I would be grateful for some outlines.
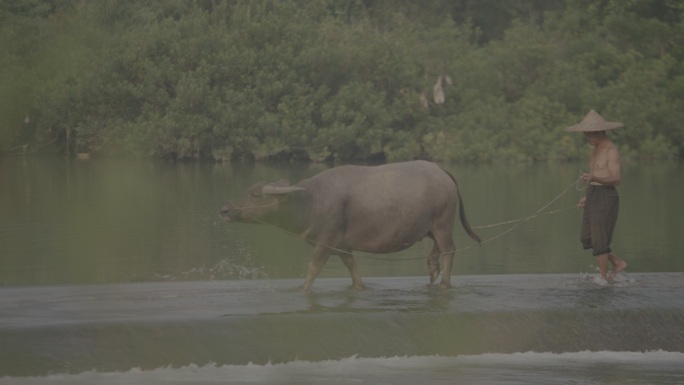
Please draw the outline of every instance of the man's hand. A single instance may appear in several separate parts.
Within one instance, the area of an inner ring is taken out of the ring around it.
[[[581,209],[582,208],[584,208],[586,203],[586,196],[585,196],[581,198],[577,206],[577,207]]]
[[[589,183],[593,180],[593,175],[588,173],[582,173],[581,172],[580,177],[583,182],[588,184]]]

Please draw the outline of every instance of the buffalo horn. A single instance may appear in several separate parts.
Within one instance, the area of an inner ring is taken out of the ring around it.
[[[306,190],[304,188],[297,186],[277,186],[269,184],[262,187],[262,193],[269,195],[281,195],[288,194],[293,192]]]

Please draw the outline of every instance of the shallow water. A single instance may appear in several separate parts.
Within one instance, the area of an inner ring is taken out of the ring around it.
[[[674,384],[684,382],[684,271],[681,202],[684,180],[681,164],[624,165],[621,189],[621,212],[613,247],[630,267],[611,285],[596,279],[595,260],[578,246],[579,212],[573,209],[529,220],[504,237],[457,254],[452,290],[437,290],[429,286],[424,258],[432,246],[426,241],[384,260],[357,258],[367,290],[350,291],[348,274],[340,261],[331,258],[310,294],[300,292],[311,248],[274,228],[220,222],[216,210],[255,181],[288,178],[293,182],[318,172],[322,166],[300,167],[237,166],[92,160],[83,162],[14,158],[0,161],[0,384],[157,383],[246,383],[268,384],[346,383],[591,384]],[[450,166],[462,188],[468,216],[474,227],[528,216],[559,195],[577,177],[579,165]],[[553,211],[574,205],[582,194],[573,187],[548,208]],[[504,232],[510,225],[475,230],[485,239]],[[454,230],[458,248],[473,245],[459,226]]]
[[[538,384],[562,376],[584,376],[589,367],[597,374],[616,375],[615,362],[640,361],[639,370],[626,366],[625,371],[681,380],[684,373],[678,360],[684,357],[684,273],[631,273],[614,285],[599,285],[588,275],[511,275],[463,276],[453,290],[437,290],[426,285],[424,277],[371,278],[363,291],[348,291],[346,279],[332,278],[322,279],[313,293],[301,293],[299,280],[254,280],[246,281],[149,283],[78,286],[17,287],[0,290],[0,371],[9,383],[21,377],[28,383],[128,380],[146,383],[149,378],[185,377],[195,372],[199,384],[225,374],[237,383],[316,383],[316,378],[341,383],[354,383],[356,378],[373,383],[380,377],[388,382],[410,383],[420,375],[407,376],[401,372],[408,365],[434,378],[435,383],[445,383],[450,377],[469,378],[488,369],[488,380],[494,372],[505,383],[521,376],[538,378]],[[357,377],[337,378],[346,370],[353,370]],[[308,369],[321,364],[313,378]],[[540,362],[551,362],[543,371]]]

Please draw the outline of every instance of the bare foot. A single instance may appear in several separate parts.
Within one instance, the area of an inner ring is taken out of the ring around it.
[[[621,260],[614,265],[612,270],[608,277],[608,281],[613,281],[621,271],[622,271],[627,267],[627,263]]]

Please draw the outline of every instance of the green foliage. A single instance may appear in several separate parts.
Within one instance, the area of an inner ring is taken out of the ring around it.
[[[457,1],[258,0],[130,1],[85,2],[73,0],[0,0],[0,71],[0,152],[45,151],[70,155],[85,152],[105,155],[255,161],[310,159],[316,161],[392,161],[424,158],[448,162],[524,162],[579,159],[586,152],[580,136],[567,134],[561,129],[580,120],[591,107],[609,119],[624,121],[627,127],[610,134],[628,156],[661,159],[680,158],[684,151],[684,6],[676,1],[573,0]],[[435,86],[441,86],[444,102],[432,97]]]

